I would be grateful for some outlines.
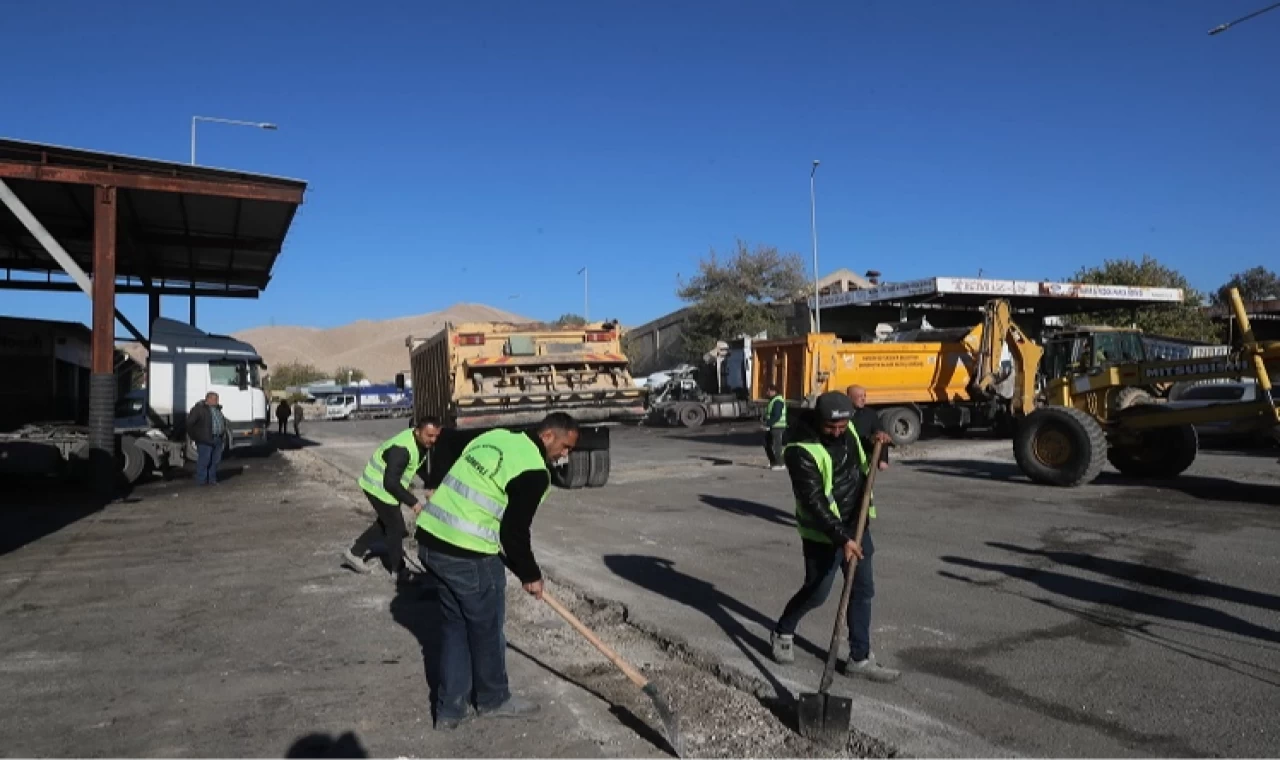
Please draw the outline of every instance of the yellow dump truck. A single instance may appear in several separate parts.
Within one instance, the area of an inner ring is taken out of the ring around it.
[[[1002,426],[1013,419],[1011,400],[1016,396],[1008,378],[988,389],[979,389],[976,376],[983,345],[984,324],[970,328],[918,331],[901,342],[846,342],[832,334],[817,334],[753,343],[752,395],[754,401],[767,401],[769,388],[776,388],[791,404],[806,405],[819,395],[831,391],[842,392],[855,383],[866,389],[868,405],[877,409],[886,430],[897,446],[908,445],[918,439],[924,424],[960,431],[972,426]],[[1033,352],[1038,361],[1040,349],[1014,326],[1000,325],[995,334],[1011,345],[987,347],[1002,353],[1008,367],[1010,346],[1018,352]]]
[[[635,386],[620,344],[620,330],[615,323],[594,323],[572,328],[534,324],[480,322],[449,325],[428,339],[408,338],[415,418],[435,416],[456,433],[451,438],[464,441],[489,429],[532,427],[552,411],[568,412],[583,425],[577,450],[571,454],[569,463],[553,472],[557,485],[568,488],[599,487],[607,482],[610,466],[609,423],[641,420],[645,415],[645,391]]]

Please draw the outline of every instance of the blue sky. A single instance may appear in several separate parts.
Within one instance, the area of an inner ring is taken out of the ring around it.
[[[582,266],[590,267],[591,315],[636,324],[680,306],[673,289],[710,248],[729,249],[736,237],[809,255],[808,164],[818,157],[818,226],[823,270],[876,268],[893,281],[937,274],[1062,279],[1082,265],[1149,252],[1208,289],[1253,264],[1280,264],[1280,10],[1212,38],[1207,29],[1267,4],[1259,0],[970,0],[716,1],[333,2],[95,3],[50,0],[7,7],[0,136],[185,161],[192,114],[277,122],[279,132],[202,124],[200,163],[306,179],[311,186],[269,287],[259,301],[202,301],[200,326],[222,332],[270,323],[326,326],[426,312],[460,301],[486,303],[543,319],[583,310]],[[0,313],[90,320],[88,298],[0,291]],[[145,320],[145,298],[121,297],[125,314]],[[185,301],[165,299],[165,316],[186,317]]]

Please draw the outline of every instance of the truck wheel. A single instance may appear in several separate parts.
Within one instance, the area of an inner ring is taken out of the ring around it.
[[[895,446],[901,447],[915,443],[919,439],[921,432],[921,418],[914,410],[907,407],[892,407],[881,412],[880,417],[883,428],[890,438]]]
[[[147,455],[137,444],[136,439],[130,436],[123,436],[120,442],[120,451],[118,457],[121,477],[126,484],[133,484],[140,478],[147,464],[148,459]]]
[[[702,405],[698,404],[690,403],[681,406],[679,410],[679,420],[682,425],[689,428],[696,428],[701,426],[705,422],[707,415],[706,409]]]
[[[1136,405],[1148,405],[1156,402],[1152,395],[1142,388],[1131,387],[1127,387],[1119,390],[1114,397],[1115,401],[1115,410],[1120,411]]]
[[[1194,427],[1187,424],[1173,427],[1152,429],[1139,432],[1122,443],[1113,444],[1108,453],[1108,460],[1122,475],[1139,478],[1173,478],[1185,471],[1193,464],[1198,453],[1198,436]]]
[[[1100,472],[1105,461],[1107,449],[1106,438],[1101,426],[1093,417],[1073,407],[1044,407],[1034,411],[1022,420],[1014,436],[1014,455],[1020,468],[1034,483],[1066,487],[1076,487],[1093,481]]]
[[[589,452],[589,473],[586,485],[593,488],[603,487],[607,483],[610,472],[610,450],[594,450]]]
[[[590,473],[590,451],[574,451],[569,454],[569,462],[565,465],[552,469],[552,479],[554,484],[559,487],[572,490],[580,489],[587,485]]]

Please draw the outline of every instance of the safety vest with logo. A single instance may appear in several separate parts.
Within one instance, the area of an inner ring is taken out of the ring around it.
[[[384,458],[386,451],[395,445],[405,448],[409,454],[409,462],[401,477],[401,484],[405,489],[409,488],[421,462],[419,446],[414,436],[414,430],[410,427],[385,442],[375,451],[358,480],[360,487],[368,494],[385,503],[398,504],[400,500],[388,492],[383,486],[386,464]]]
[[[775,405],[781,405],[781,414],[778,420],[772,424],[772,428],[787,428],[787,406],[785,400],[782,396],[778,395],[770,399],[766,407],[766,421],[773,417]]]
[[[833,497],[833,462],[829,453],[820,443],[812,442],[789,443],[785,448],[798,447],[809,453],[815,461],[823,478],[824,490],[830,512],[839,520],[841,516],[839,506]],[[806,517],[806,511],[797,500],[795,512],[798,532],[802,538],[820,543],[832,543],[826,534]],[[860,469],[864,478],[868,476],[870,467],[865,451],[858,436],[850,429],[848,433],[853,440],[858,452]],[[873,495],[868,508],[868,518],[873,520],[876,516]]]
[[[458,460],[450,469],[418,517],[417,526],[434,536],[457,547],[485,554],[497,554],[500,550],[500,527],[508,502],[506,487],[510,481],[525,472],[540,470],[549,473],[544,457],[536,443],[527,434],[498,429],[481,434],[465,447]],[[545,500],[549,487],[549,477],[547,486],[538,502]]]

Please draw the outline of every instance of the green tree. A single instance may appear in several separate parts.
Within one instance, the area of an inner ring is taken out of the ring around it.
[[[337,383],[341,384],[356,383],[366,379],[366,375],[361,369],[351,366],[339,366],[335,372],[333,378]]]
[[[754,334],[767,330],[771,336],[781,336],[786,328],[786,320],[778,306],[792,303],[803,295],[808,287],[803,263],[798,254],[782,254],[776,247],[759,245],[753,249],[739,239],[732,254],[721,258],[714,249],[699,264],[699,273],[689,280],[679,282],[677,296],[691,305],[691,312],[682,329],[687,360],[696,360],[714,347],[716,341],[731,339],[741,334]]]
[[[270,389],[281,390],[291,386],[298,386],[317,381],[331,379],[328,373],[319,370],[313,365],[294,361],[281,364],[272,368],[268,375],[268,382]]]
[[[1193,288],[1181,273],[1160,263],[1152,256],[1144,254],[1141,260],[1125,259],[1105,260],[1101,266],[1085,267],[1076,272],[1073,278],[1074,282],[1125,286],[1178,288],[1183,291],[1184,299],[1181,304],[1163,304],[1138,307],[1126,310],[1076,315],[1072,320],[1076,324],[1096,324],[1122,327],[1134,324],[1146,333],[1210,342],[1219,340],[1218,330],[1203,309],[1205,302],[1204,294]]]
[[[587,320],[583,317],[575,313],[567,313],[562,315],[554,322],[554,326],[563,328],[570,327],[579,327],[587,324]]]
[[[1229,290],[1233,287],[1238,289],[1244,302],[1280,299],[1280,275],[1262,266],[1257,266],[1235,274],[1213,294],[1213,305],[1229,305]]]

